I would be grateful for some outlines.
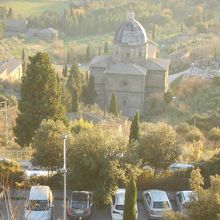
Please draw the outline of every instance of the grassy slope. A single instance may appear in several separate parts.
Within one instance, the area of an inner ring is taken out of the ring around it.
[[[23,16],[21,17],[27,17],[31,15],[38,15],[45,11],[46,10],[50,10],[55,11],[59,13],[63,12],[63,9],[67,7],[69,2],[68,0],[7,0],[9,1],[4,1],[4,5],[8,8],[11,7],[17,15],[18,14]]]

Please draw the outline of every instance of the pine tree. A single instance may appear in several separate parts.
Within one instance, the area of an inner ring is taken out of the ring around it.
[[[86,56],[85,57],[87,62],[90,61],[90,47],[88,45],[86,51]]]
[[[109,52],[108,46],[108,42],[105,42],[104,51],[105,54],[108,54]]]
[[[133,175],[132,175],[129,181],[126,189],[125,198],[125,205],[124,209],[123,220],[136,220],[136,216],[137,202],[137,192],[136,183]]]
[[[130,128],[129,143],[131,143],[133,141],[139,140],[140,132],[140,127],[139,114],[137,111],[134,117]]]
[[[62,76],[66,78],[68,75],[68,68],[66,63],[63,68],[62,74],[64,75]]]
[[[92,104],[90,105],[94,104],[96,93],[94,83],[94,78],[91,74],[88,81],[88,83],[85,88],[84,97],[85,104]]]
[[[18,105],[19,112],[16,121],[16,125],[14,128],[14,132],[16,137],[16,141],[19,145],[24,146],[28,146],[32,142],[32,138],[35,132],[38,128],[40,124],[43,119],[47,119],[60,120],[66,122],[65,110],[61,103],[61,93],[58,81],[50,62],[49,57],[46,53],[38,53],[34,56],[29,58],[30,62],[27,69],[26,73],[22,79],[21,88],[20,99]]]
[[[118,107],[117,100],[115,92],[112,94],[112,96],[109,109],[109,113],[111,113],[117,117],[118,117],[119,112],[118,111]]]

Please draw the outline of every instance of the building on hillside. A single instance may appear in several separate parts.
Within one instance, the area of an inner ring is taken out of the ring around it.
[[[0,80],[3,81],[10,82],[8,83],[19,82],[21,80],[22,74],[22,61],[20,60],[14,59],[10,59],[5,61],[0,61]]]
[[[45,40],[48,40],[49,41],[58,39],[59,35],[59,31],[53,28],[49,27],[50,28],[43,29],[36,33],[35,36]]]
[[[94,57],[90,64],[90,71],[95,80],[95,88],[97,93],[96,102],[103,109],[108,107],[113,92],[115,92],[117,96],[119,107],[123,114],[129,117],[133,116],[136,111],[143,113],[146,108],[147,110],[147,98],[153,93],[165,93],[168,89],[168,79],[170,60],[166,59],[160,59],[156,57],[157,45],[147,39],[146,33],[143,27],[134,17],[134,13],[130,13],[128,20],[123,23],[118,29],[114,38],[112,55],[108,56],[109,55],[98,56]]]
[[[5,29],[6,35],[7,37],[11,37],[16,36],[19,34],[24,33],[27,31],[27,24],[28,24],[27,20],[23,19],[6,19],[4,22]]]

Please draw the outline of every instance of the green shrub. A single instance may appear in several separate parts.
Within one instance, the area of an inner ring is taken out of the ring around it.
[[[1,161],[0,164],[0,185],[12,187],[15,187],[16,185],[16,183],[21,183],[24,179],[24,172],[23,172],[18,164],[13,162],[7,162]]]
[[[162,174],[159,175],[154,178],[153,172],[147,171],[144,172],[139,176],[137,184],[139,190],[154,189],[159,189],[169,191],[175,191],[186,190],[190,189],[189,185],[189,181],[191,170],[186,170],[188,171],[183,171],[169,172]]]

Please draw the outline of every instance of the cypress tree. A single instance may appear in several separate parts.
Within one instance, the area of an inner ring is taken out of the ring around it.
[[[10,19],[13,19],[14,17],[14,13],[12,8],[10,7],[8,11],[8,15],[6,16]]]
[[[67,58],[67,64],[70,64],[71,60],[70,62],[71,58],[70,51],[68,49]]]
[[[78,66],[78,63],[76,59],[74,57],[73,61],[72,66],[70,70],[70,75],[73,75],[74,81],[74,87],[76,87],[79,93],[79,97],[81,95],[82,89],[83,78],[80,70]]]
[[[164,94],[164,100],[166,104],[167,105],[168,105],[172,102],[173,98],[173,94],[171,90],[169,90],[165,93]]]
[[[66,78],[68,75],[68,68],[66,63],[63,68],[62,74],[64,75],[62,76]]]
[[[139,140],[140,132],[140,127],[139,114],[137,111],[136,114],[135,114],[133,119],[132,122],[130,129],[129,142],[130,144],[133,141]]]
[[[72,111],[74,112],[78,112],[79,110],[79,93],[77,89],[75,88],[74,88],[72,96]]]
[[[21,54],[22,62],[24,62],[26,57],[25,55],[25,51],[23,47],[22,52],[22,56]]]
[[[99,47],[98,55],[101,56],[101,47]]]
[[[156,36],[156,24],[153,24],[152,37],[153,40],[155,40]]]
[[[113,92],[111,100],[109,109],[109,113],[111,113],[117,117],[118,117],[119,112],[118,111],[118,107],[117,100],[115,92]]]
[[[90,75],[87,86],[86,86],[84,94],[84,98],[85,104],[94,104],[96,93],[94,83],[94,77],[91,75]]]
[[[22,72],[25,73],[27,68],[27,64],[25,52],[24,48],[23,47],[21,56],[22,62]]]
[[[106,55],[109,51],[108,46],[108,42],[105,42],[104,51],[104,52]]]
[[[85,57],[87,62],[90,61],[90,47],[88,45],[86,51],[86,56]]]
[[[129,181],[126,189],[125,198],[125,205],[123,217],[123,220],[136,220],[136,216],[137,202],[137,192],[136,183],[133,175],[132,175]]]
[[[38,129],[40,124],[43,119],[47,119],[60,120],[66,122],[65,110],[61,103],[61,93],[58,81],[55,73],[51,66],[50,62],[49,57],[46,53],[37,53],[34,57],[29,57],[30,63],[28,64],[26,73],[22,79],[21,88],[20,99],[18,105],[19,112],[16,121],[16,126],[14,127],[14,131],[16,138],[17,143],[22,146],[26,146],[30,144],[35,131]]]
[[[79,101],[82,91],[82,75],[80,70],[79,69],[78,64],[75,58],[74,57],[73,62],[72,67],[71,67],[69,76],[67,82],[66,86],[69,91],[71,95],[72,111],[74,112],[78,112],[79,108]]]

